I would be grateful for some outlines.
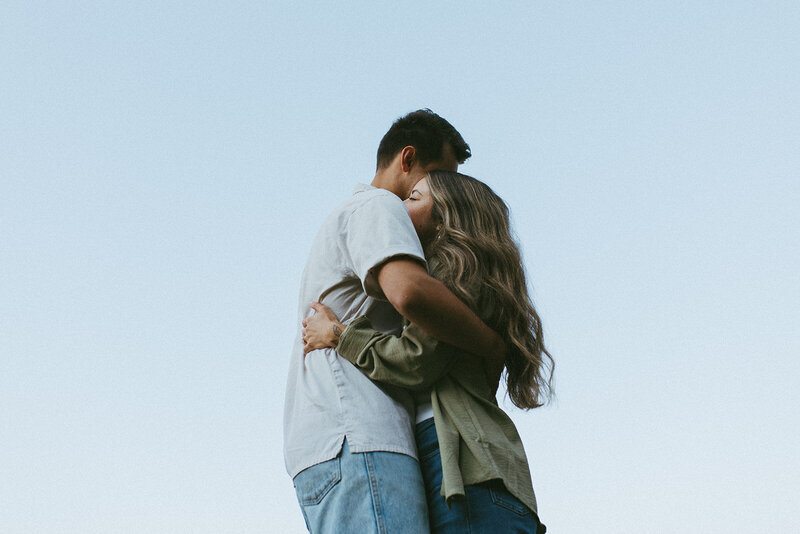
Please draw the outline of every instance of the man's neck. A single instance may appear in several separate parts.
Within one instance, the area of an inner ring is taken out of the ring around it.
[[[397,179],[385,169],[381,169],[376,174],[371,184],[372,186],[389,191],[402,199],[407,196],[407,192],[403,190],[401,185]]]

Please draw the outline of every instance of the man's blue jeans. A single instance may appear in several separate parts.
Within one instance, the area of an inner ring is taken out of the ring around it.
[[[309,467],[298,474],[294,479],[295,490],[309,531],[313,534],[332,534],[353,533],[362,534],[429,533],[427,507],[422,476],[418,462],[405,454],[385,452],[351,453],[345,439],[342,450],[337,458]]]
[[[440,493],[442,481],[442,470],[438,439],[433,418],[416,424],[416,438],[426,489],[430,520],[430,529],[433,534],[461,534],[465,533],[480,534],[544,534],[546,527],[540,524],[537,515],[509,492],[500,480],[494,480],[479,484],[465,486],[465,497],[454,497],[449,507]]]

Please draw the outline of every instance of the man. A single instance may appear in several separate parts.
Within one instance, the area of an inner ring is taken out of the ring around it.
[[[487,369],[497,371],[503,362],[504,342],[442,284],[427,274],[422,248],[401,199],[407,198],[414,185],[431,170],[454,170],[470,156],[470,148],[451,124],[428,109],[415,111],[395,121],[378,146],[376,174],[370,186],[358,185],[353,196],[335,209],[324,222],[314,242],[301,280],[298,325],[287,385],[284,417],[284,451],[287,470],[293,481],[308,529],[315,533],[424,533],[428,531],[427,508],[424,487],[416,455],[413,427],[413,401],[406,391],[374,384],[332,349],[313,351],[304,358],[299,324],[309,314],[311,301],[326,303],[344,323],[366,314],[376,329],[397,334],[403,324],[398,312],[440,340],[487,357]]]

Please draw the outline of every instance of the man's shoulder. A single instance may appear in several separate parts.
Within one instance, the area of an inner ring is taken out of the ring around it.
[[[403,202],[393,193],[384,189],[366,185],[360,184],[355,188],[349,200],[355,205],[360,206],[368,203],[377,202],[388,202],[394,204]]]
[[[353,194],[342,202],[334,209],[333,214],[337,216],[343,215],[348,216],[357,211],[364,209],[394,209],[403,207],[402,201],[395,195],[389,191],[371,186],[360,184],[354,189]]]

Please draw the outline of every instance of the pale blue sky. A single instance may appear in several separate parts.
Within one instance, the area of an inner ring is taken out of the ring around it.
[[[377,142],[396,116],[427,106],[451,120],[472,146],[474,156],[461,170],[491,184],[511,208],[548,342],[557,362],[557,403],[529,414],[512,410],[529,455],[542,518],[553,533],[730,532],[791,532],[796,526],[796,495],[800,494],[799,427],[800,329],[800,6],[795,2],[708,1],[704,2],[349,2],[310,7],[278,2],[11,2],[0,4],[0,530],[4,533],[303,532],[303,521],[282,461],[282,406],[300,273],[319,220],[358,183],[372,180]]]

